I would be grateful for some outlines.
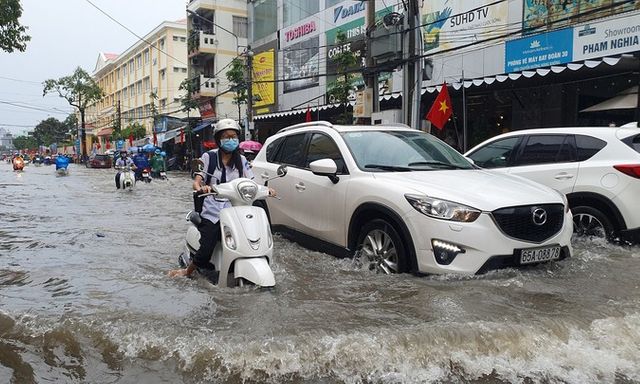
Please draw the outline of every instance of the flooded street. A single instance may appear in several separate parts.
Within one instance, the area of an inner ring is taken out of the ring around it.
[[[24,173],[14,173],[4,161],[0,168],[0,383],[266,383],[495,383],[640,383],[640,247],[623,247],[585,240],[574,244],[574,257],[564,261],[522,270],[509,269],[472,277],[440,276],[376,275],[354,262],[307,250],[277,235],[274,253],[276,288],[270,291],[215,288],[198,279],[168,278],[165,273],[176,266],[187,226],[184,216],[191,207],[191,181],[186,174],[169,174],[169,180],[137,185],[132,192],[115,191],[113,170],[70,166],[69,177],[55,177],[54,167],[29,165]]]

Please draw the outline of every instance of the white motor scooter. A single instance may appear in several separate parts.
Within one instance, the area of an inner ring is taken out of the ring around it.
[[[118,179],[120,187],[123,191],[126,190],[132,190],[134,187],[136,182],[134,173],[129,166],[121,166],[115,168],[120,171],[118,175]]]
[[[221,287],[232,287],[248,285],[253,285],[261,287],[275,287],[275,277],[270,266],[273,252],[273,240],[269,223],[266,213],[263,208],[251,205],[257,200],[264,199],[269,196],[268,181],[275,178],[285,176],[287,172],[286,166],[280,166],[275,177],[266,180],[264,187],[249,178],[239,178],[224,184],[216,185],[213,192],[199,195],[199,197],[213,196],[217,199],[226,199],[233,205],[220,211],[220,223],[221,239],[216,246],[210,260],[215,267],[215,271],[197,271],[211,282]],[[183,268],[189,265],[200,244],[200,234],[197,227],[201,219],[199,213],[192,211],[187,214],[186,219],[193,224],[188,228],[186,238],[186,252],[179,256],[179,263]],[[199,169],[202,173],[202,163]]]

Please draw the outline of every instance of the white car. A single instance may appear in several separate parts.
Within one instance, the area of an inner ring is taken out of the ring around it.
[[[280,164],[288,165],[288,176],[269,182],[282,199],[269,199],[265,206],[274,230],[292,234],[304,245],[340,256],[353,255],[357,250],[371,269],[381,272],[444,273],[474,274],[501,267],[531,264],[570,257],[572,250],[571,245],[572,225],[571,214],[563,195],[552,189],[528,180],[479,169],[448,145],[429,134],[403,126],[340,126],[321,121],[295,125],[284,129],[268,139],[252,164],[257,180],[271,178]]]
[[[524,177],[556,189],[567,196],[574,219],[574,229],[578,235],[605,237],[633,242],[640,241],[640,130],[636,127],[608,127],[586,128],[569,127],[564,128],[533,129],[516,131],[494,137],[469,150],[465,155],[481,167]]]

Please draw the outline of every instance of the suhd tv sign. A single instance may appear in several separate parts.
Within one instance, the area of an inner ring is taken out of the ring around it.
[[[509,41],[506,44],[505,51],[505,73],[514,72],[567,63],[573,61],[573,31],[571,27],[563,30],[540,34],[525,38]]]
[[[634,16],[625,17],[607,21],[589,24],[574,28],[573,38],[574,42],[573,56],[575,61],[603,57],[609,55],[613,55],[636,51],[640,50],[640,15],[632,15]]]

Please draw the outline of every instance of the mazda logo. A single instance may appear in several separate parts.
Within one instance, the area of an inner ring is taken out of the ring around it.
[[[535,208],[532,213],[532,219],[534,224],[538,226],[541,226],[545,224],[547,220],[547,211],[542,208]]]

